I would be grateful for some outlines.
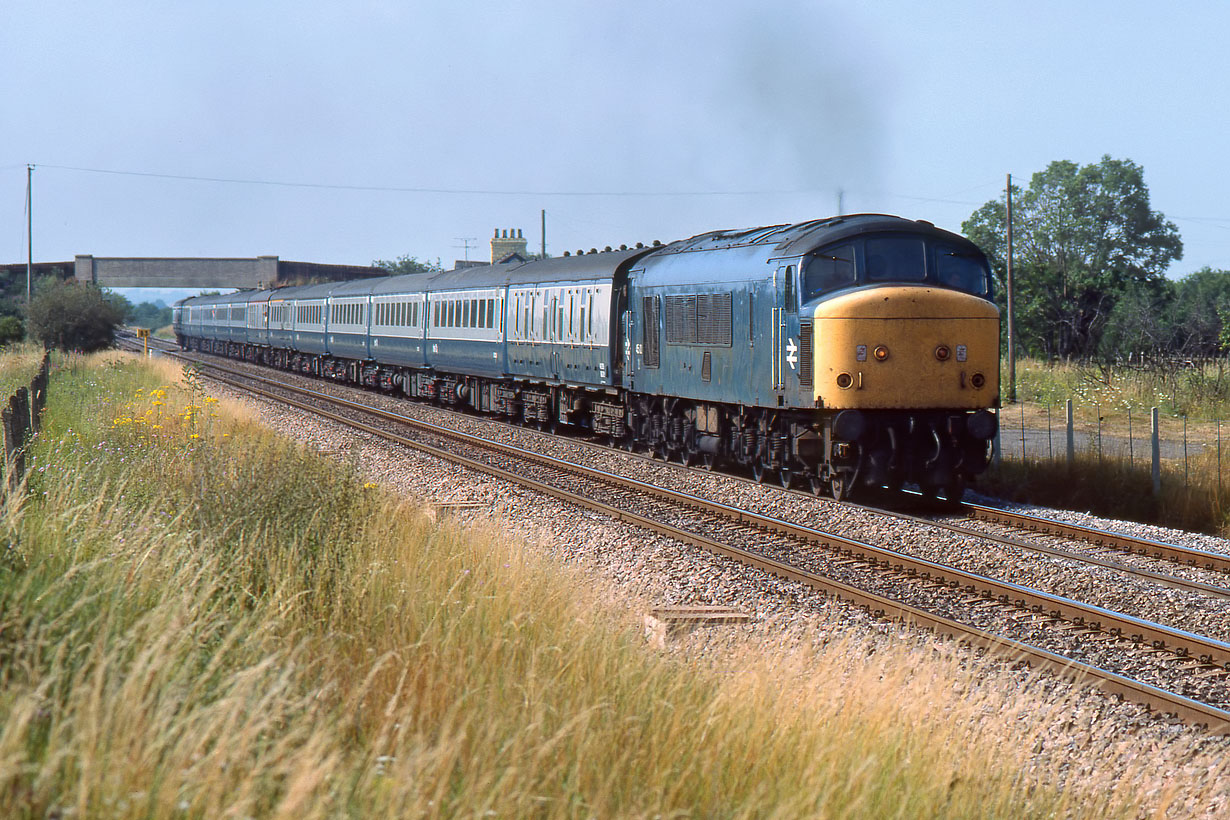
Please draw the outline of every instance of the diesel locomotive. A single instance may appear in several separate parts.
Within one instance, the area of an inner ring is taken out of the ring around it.
[[[806,486],[839,499],[864,490],[915,483],[926,493],[954,500],[987,463],[999,402],[999,319],[986,258],[970,241],[925,222],[864,213],[747,230],[711,232],[669,244],[601,251],[443,272],[190,298],[174,306],[174,328],[181,348],[237,358],[555,429],[571,428],[685,463],[741,467],[759,480]]]

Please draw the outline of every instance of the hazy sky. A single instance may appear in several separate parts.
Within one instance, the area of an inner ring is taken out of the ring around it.
[[[284,259],[356,264],[407,254],[451,264],[469,237],[471,258],[487,259],[494,228],[522,228],[534,251],[540,244],[540,209],[546,209],[548,252],[678,239],[709,230],[799,221],[834,214],[842,190],[846,212],[893,212],[955,230],[978,205],[997,196],[1009,171],[1022,183],[1052,160],[1095,162],[1104,154],[1141,163],[1153,202],[1181,230],[1186,252],[1171,276],[1208,266],[1230,269],[1230,4],[1223,2],[987,2],[898,0],[862,3],[617,0],[520,3],[234,0],[187,4],[137,0],[0,0],[0,262],[25,261],[26,163],[34,163],[34,260],[63,261],[75,256],[279,256]]]

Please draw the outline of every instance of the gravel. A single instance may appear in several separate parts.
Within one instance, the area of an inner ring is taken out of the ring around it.
[[[707,604],[733,607],[753,616],[748,625],[695,631],[671,640],[670,650],[710,658],[749,645],[779,646],[782,640],[822,641],[835,634],[871,645],[935,640],[874,619],[861,609],[834,602],[806,588],[488,477],[259,399],[244,398],[221,386],[216,390],[252,406],[267,425],[320,450],[344,458],[357,451],[364,477],[436,506],[443,515],[497,521],[501,530],[591,573],[636,612],[655,606]],[[521,446],[531,446],[547,454],[898,550],[1218,638],[1230,636],[1230,602],[1133,579],[1115,571],[1005,546],[924,523],[884,517],[879,513],[716,474],[705,474],[528,430],[364,392],[363,400],[412,417]],[[1230,753],[1229,738],[1211,738],[1173,721],[1154,717],[1138,706],[1079,691],[1061,681],[1012,668],[1009,663],[968,653],[966,661],[989,679],[1043,690],[1074,703],[1071,721],[1051,727],[1037,743],[1038,764],[1053,767],[1056,754],[1063,763],[1045,776],[1062,784],[1067,778],[1096,777],[1089,746],[1110,759],[1146,754],[1155,759],[1158,776],[1179,790],[1172,809],[1185,807],[1194,815],[1230,807],[1230,784],[1214,799],[1198,790],[1209,788],[1209,769]],[[1230,547],[1224,539],[1057,510],[1017,506],[1035,514],[1225,553]],[[1070,541],[1014,534],[1019,540],[1035,539],[1077,551]],[[1226,585],[1226,576],[1193,570],[1199,580]],[[355,390],[325,383],[325,391],[354,398]],[[1173,573],[1174,568],[1151,561],[1151,568]],[[1115,552],[1114,559],[1127,564],[1135,559]],[[304,380],[311,388],[322,389],[321,381]],[[477,502],[478,508],[449,506]]]

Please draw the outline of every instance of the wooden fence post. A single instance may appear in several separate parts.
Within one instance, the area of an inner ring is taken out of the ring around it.
[[[1157,407],[1153,407],[1151,411],[1152,483],[1152,491],[1154,496],[1160,495],[1161,491],[1160,464],[1159,412]]]

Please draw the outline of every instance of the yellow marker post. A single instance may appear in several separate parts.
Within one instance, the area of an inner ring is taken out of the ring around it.
[[[144,348],[143,354],[147,358],[149,353],[148,341],[150,334],[150,330],[145,328],[137,328],[137,334],[138,338],[142,339]]]

